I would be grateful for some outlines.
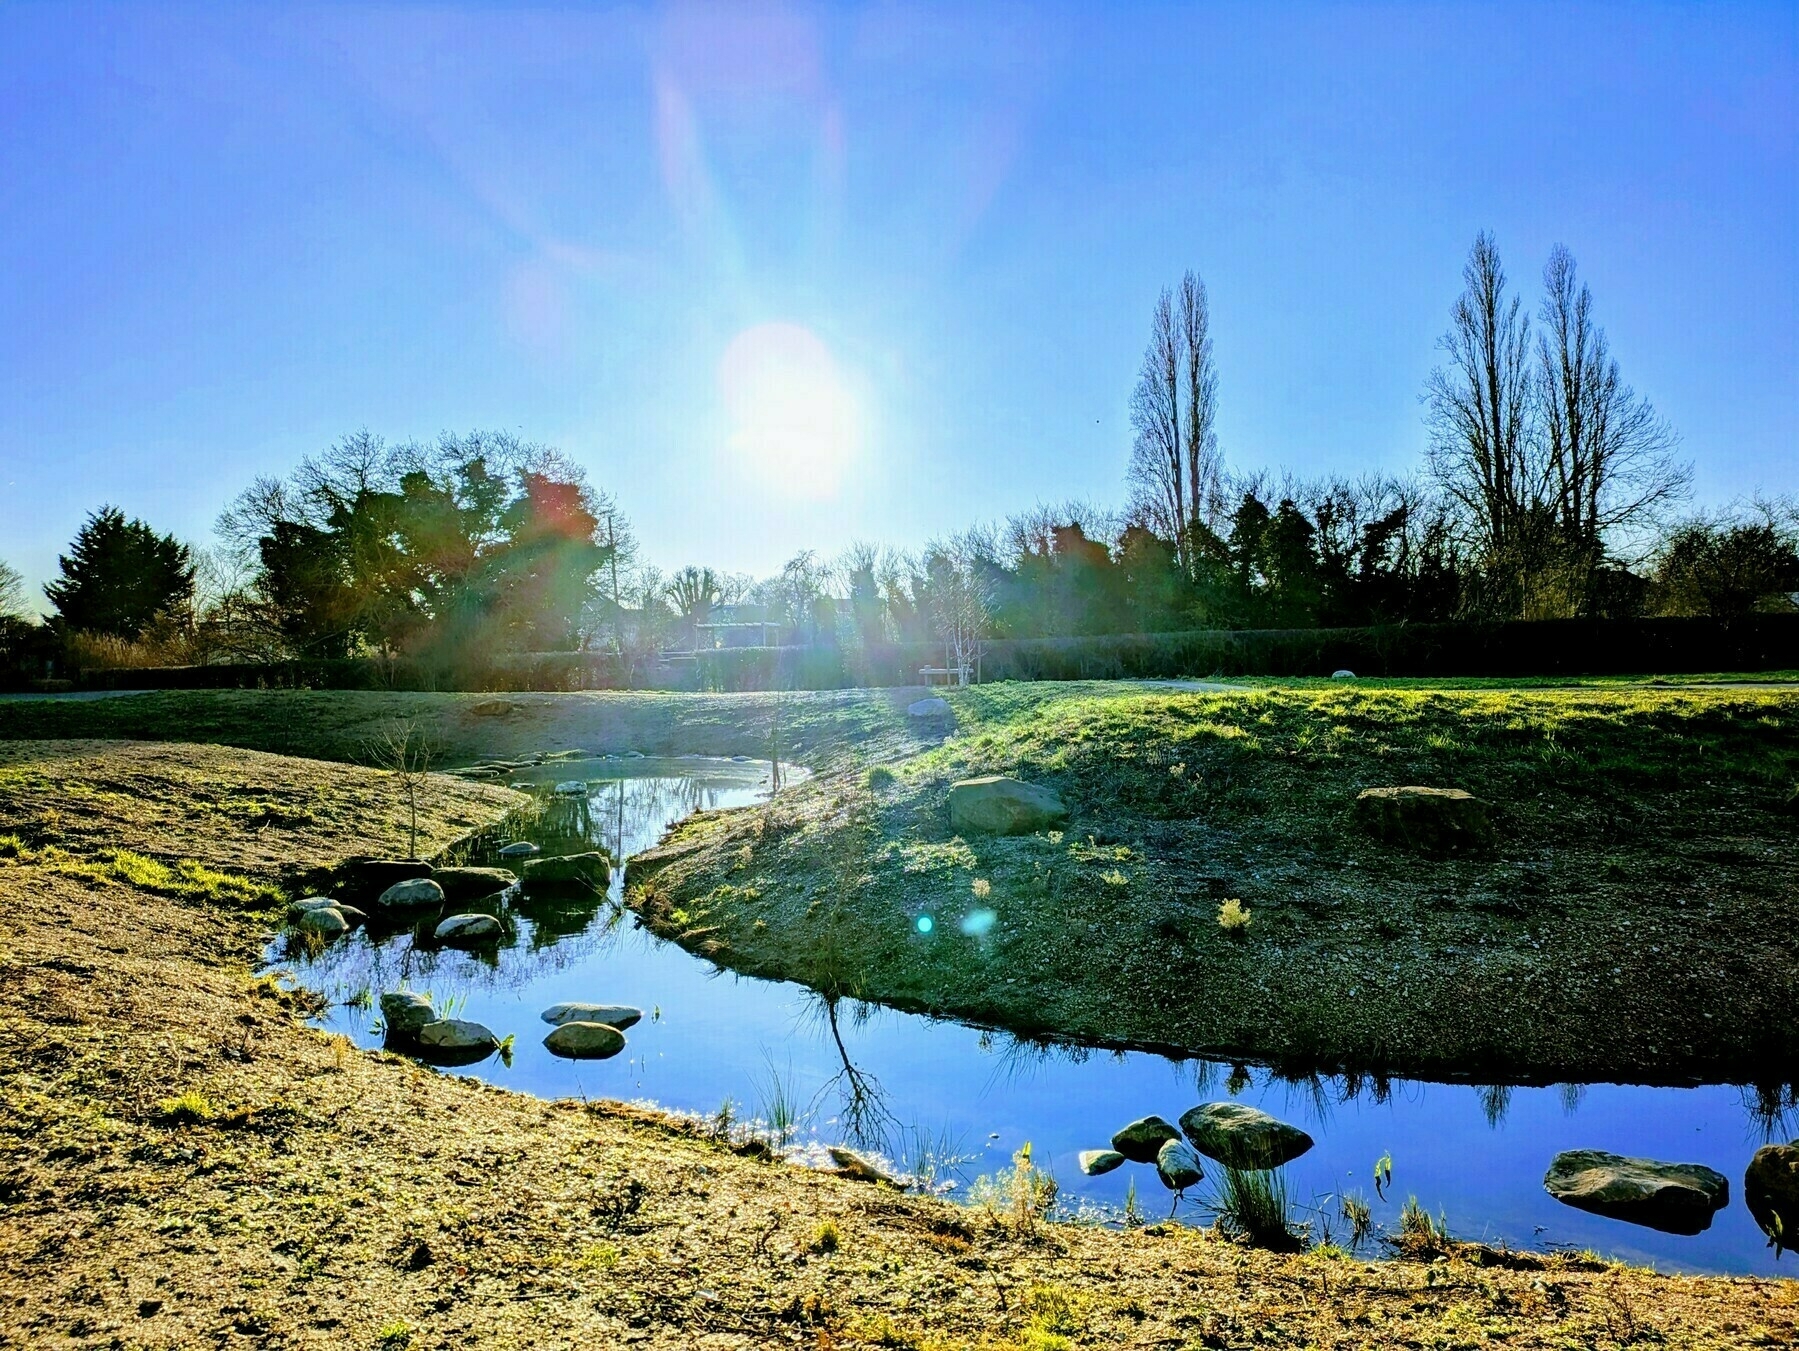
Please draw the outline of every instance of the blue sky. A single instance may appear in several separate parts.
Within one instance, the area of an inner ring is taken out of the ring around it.
[[[1347,5],[680,7],[10,5],[0,9],[0,555],[41,583],[86,511],[107,500],[197,542],[243,486],[362,426],[395,440],[493,426],[562,446],[622,502],[653,561],[767,572],[802,546],[832,553],[856,537],[904,544],[1048,499],[1124,500],[1128,396],[1157,291],[1193,266],[1211,288],[1221,387],[1221,444],[1232,466],[1351,472],[1414,467],[1424,444],[1417,399],[1472,236],[1488,227],[1527,295],[1553,243],[1573,249],[1626,375],[1680,431],[1704,502],[1799,486],[1799,9],[1799,5]],[[828,409],[801,428],[802,453],[777,446],[797,407]]]

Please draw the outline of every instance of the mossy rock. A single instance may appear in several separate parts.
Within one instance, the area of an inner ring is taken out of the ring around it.
[[[514,885],[519,878],[510,869],[493,867],[456,866],[437,868],[429,878],[442,888],[447,898],[454,901],[488,896]]]
[[[592,851],[583,853],[526,860],[523,865],[523,880],[526,888],[584,885],[601,891],[610,884],[611,863],[604,853]]]
[[[1131,1161],[1141,1163],[1154,1163],[1163,1142],[1180,1139],[1180,1132],[1175,1126],[1159,1116],[1152,1115],[1133,1121],[1114,1134],[1111,1142],[1113,1150]]]
[[[1487,803],[1462,789],[1415,786],[1365,788],[1358,794],[1352,809],[1352,818],[1361,829],[1384,843],[1437,855],[1490,848],[1496,839]]]

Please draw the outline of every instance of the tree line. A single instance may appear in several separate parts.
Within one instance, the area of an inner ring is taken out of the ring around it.
[[[60,652],[71,665],[385,655],[467,661],[509,652],[696,649],[734,632],[801,646],[941,641],[953,666],[988,639],[1234,628],[1298,628],[1469,619],[1722,615],[1799,609],[1799,513],[1790,502],[1752,502],[1712,515],[1684,512],[1692,476],[1673,430],[1624,379],[1571,254],[1559,245],[1548,258],[1534,308],[1512,289],[1492,236],[1476,238],[1421,398],[1429,448],[1417,475],[1314,478],[1232,471],[1218,434],[1219,385],[1207,287],[1191,272],[1159,297],[1129,407],[1133,436],[1124,511],[1079,502],[1038,508],[903,552],[860,543],[833,560],[802,549],[774,576],[758,579],[693,564],[667,574],[644,560],[618,504],[562,452],[503,433],[479,432],[395,445],[362,431],[303,461],[289,476],[257,480],[220,515],[215,548],[195,549],[108,505],[88,517],[45,591],[53,613],[35,627],[17,573],[0,562],[0,651]]]

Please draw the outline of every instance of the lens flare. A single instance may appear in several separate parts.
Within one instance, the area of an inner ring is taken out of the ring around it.
[[[920,935],[928,935],[935,929],[934,920],[929,914],[918,916],[915,922],[915,928]]]
[[[834,492],[841,474],[859,450],[862,434],[861,411],[831,351],[810,329],[788,323],[766,323],[744,330],[731,341],[720,362],[717,380],[732,430],[728,444],[747,470],[763,482],[791,495],[823,497]]]
[[[997,913],[990,909],[982,908],[970,912],[960,923],[960,931],[967,936],[977,938],[985,937],[991,932],[997,921]]]

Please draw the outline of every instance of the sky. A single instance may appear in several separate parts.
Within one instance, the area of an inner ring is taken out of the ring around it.
[[[1528,304],[1554,244],[1572,249],[1626,376],[1679,431],[1701,504],[1799,489],[1799,4],[786,5],[7,5],[0,8],[0,554],[37,588],[88,512],[105,502],[203,545],[222,506],[250,483],[363,428],[394,441],[489,427],[561,447],[620,503],[651,562],[767,574],[803,547],[831,555],[858,538],[903,546],[1048,501],[1125,501],[1129,397],[1158,291],[1195,268],[1211,293],[1220,393],[1220,443],[1230,467],[1314,474],[1416,469],[1426,442],[1418,399],[1475,233],[1488,228]]]

